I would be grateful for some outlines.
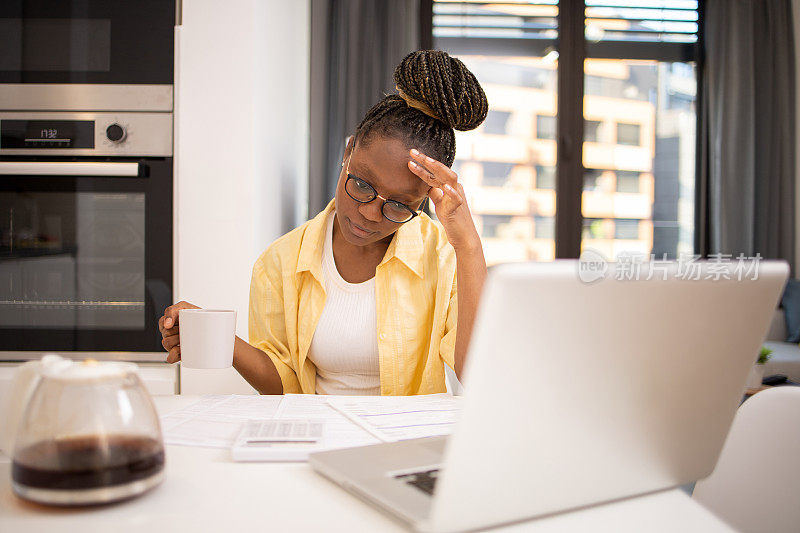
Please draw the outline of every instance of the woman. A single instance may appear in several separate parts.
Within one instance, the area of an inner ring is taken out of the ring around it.
[[[450,168],[455,158],[455,130],[475,129],[486,117],[489,102],[473,74],[458,60],[441,51],[420,51],[409,54],[394,71],[398,95],[389,95],[369,110],[346,146],[334,200],[318,216],[275,241],[255,263],[251,285],[249,319],[250,344],[236,337],[233,366],[260,394],[300,393],[406,395],[445,392],[444,363],[452,367],[460,378],[486,269],[481,243],[456,174]],[[195,306],[182,301],[166,309],[158,324],[169,363],[179,360],[178,310]],[[428,198],[433,203],[440,225],[421,212]]]

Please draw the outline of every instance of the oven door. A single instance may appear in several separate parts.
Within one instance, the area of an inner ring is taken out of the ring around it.
[[[172,300],[172,158],[17,158],[7,156],[0,158],[0,352],[40,351],[99,351],[160,352],[161,348],[157,319]]]
[[[173,84],[173,76],[175,9],[175,0],[147,0],[125,1],[91,0],[3,0],[0,4],[0,83],[51,84]]]

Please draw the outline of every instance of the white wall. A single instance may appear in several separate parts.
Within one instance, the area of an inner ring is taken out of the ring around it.
[[[237,309],[237,334],[246,340],[249,284],[253,262],[272,240],[306,219],[308,162],[309,34],[310,13],[309,0],[286,1],[276,0],[183,0],[182,26],[176,31],[176,71],[175,300],[186,300],[202,307]],[[181,369],[181,389],[183,393],[252,391],[234,370],[217,371]]]

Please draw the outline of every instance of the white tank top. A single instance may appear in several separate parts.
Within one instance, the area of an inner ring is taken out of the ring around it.
[[[332,248],[332,236],[335,213],[331,212],[328,218],[322,257],[322,271],[326,293],[326,302],[309,348],[308,357],[317,368],[316,394],[363,395],[380,395],[380,385],[375,288],[375,278],[359,283],[349,283],[343,279],[336,268]]]

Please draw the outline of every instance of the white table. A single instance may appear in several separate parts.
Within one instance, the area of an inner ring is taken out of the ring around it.
[[[166,448],[166,470],[164,483],[150,492],[130,501],[97,508],[67,509],[51,508],[27,503],[15,497],[10,486],[10,463],[7,457],[0,455],[0,532],[88,532],[117,533],[131,531],[148,533],[185,531],[202,532],[210,531],[337,532],[378,532],[407,531],[403,526],[313,472],[306,464],[274,463],[233,463],[227,450],[176,446]],[[708,532],[733,530],[678,489],[511,525],[492,531],[515,532],[584,532],[697,531]],[[156,405],[162,415],[197,401],[199,396],[156,396]]]

